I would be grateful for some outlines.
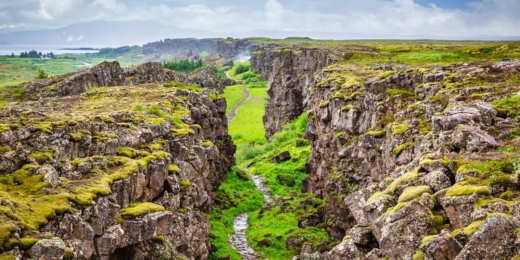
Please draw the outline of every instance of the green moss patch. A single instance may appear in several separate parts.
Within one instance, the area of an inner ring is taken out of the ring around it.
[[[182,191],[191,185],[190,181],[186,180],[181,180],[180,182],[179,180],[180,190]]]
[[[484,185],[475,185],[470,182],[466,181],[465,182],[461,182],[454,185],[450,188],[448,190],[445,196],[460,196],[471,195],[475,193],[490,196],[492,191],[490,186]]]
[[[401,203],[411,201],[411,200],[420,198],[423,193],[428,193],[432,192],[429,186],[413,186],[405,189],[398,199],[398,203]]]
[[[380,130],[382,131],[371,131],[364,134],[366,136],[372,136],[376,138],[381,138],[385,136],[386,132],[385,130]]]
[[[125,209],[120,210],[119,213],[122,218],[126,216],[134,216],[132,217],[142,216],[146,214],[151,213],[163,211],[165,211],[165,207],[149,202],[145,202],[141,203],[136,203]]]
[[[393,153],[397,156],[399,156],[400,153],[405,150],[409,150],[413,148],[414,147],[414,143],[413,142],[409,142],[407,143],[403,143],[405,144],[400,145],[393,150]]]
[[[393,136],[400,134],[404,134],[409,128],[409,126],[404,124],[394,124],[392,127],[392,132]]]

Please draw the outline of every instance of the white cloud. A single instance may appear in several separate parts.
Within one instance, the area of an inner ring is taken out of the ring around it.
[[[77,38],[77,42],[78,41],[84,38],[84,36],[80,36]]]
[[[75,39],[71,36],[69,36],[67,40],[68,42],[73,41],[75,41]]]
[[[219,1],[198,0],[192,1],[180,0],[149,2],[124,2],[116,0],[0,0],[0,9],[7,14],[0,16],[0,24],[6,25],[23,23],[25,25],[14,28],[0,27],[0,33],[10,31],[24,29],[40,29],[55,28],[95,20],[125,21],[134,20],[151,20],[183,28],[221,32],[243,32],[253,30],[276,30],[297,31],[342,32],[372,34],[457,36],[490,35],[520,35],[520,0],[482,0],[468,3],[468,9],[464,11],[457,9],[445,9],[432,4],[425,6],[417,4],[415,0],[368,0],[360,1],[326,0],[317,1],[309,0],[264,0],[260,2],[244,1],[238,2],[229,0]]]

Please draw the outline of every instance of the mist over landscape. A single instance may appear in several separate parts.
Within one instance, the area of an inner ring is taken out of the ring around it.
[[[413,260],[520,259],[520,0],[261,0],[147,0],[0,0],[0,260],[50,259],[113,260]]]

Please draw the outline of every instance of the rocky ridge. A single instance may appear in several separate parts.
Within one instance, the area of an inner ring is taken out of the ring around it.
[[[212,74],[217,69],[211,65],[200,68],[188,75],[184,73],[163,69],[161,63],[155,62],[150,62],[139,65],[126,70],[122,69],[117,61],[113,62],[104,62],[98,65],[71,73],[45,79],[36,80],[20,84],[10,88],[22,88],[27,98],[34,100],[42,98],[58,97],[78,95],[84,93],[90,89],[98,87],[120,86],[124,86],[154,83],[183,84],[202,84],[202,87],[216,89],[222,93],[225,86],[236,85],[235,81]]]
[[[29,97],[36,100],[0,106],[0,258],[8,259],[207,259],[211,248],[209,241],[209,219],[204,215],[212,210],[216,191],[234,164],[235,147],[227,134],[226,101],[215,91],[181,82],[189,82],[186,75],[160,70],[160,64],[148,63],[123,72],[116,63],[104,63],[91,69],[60,77],[57,85],[55,79],[37,81],[21,85]],[[87,84],[98,85],[97,91],[85,93]]]
[[[195,54],[205,51],[210,55],[219,54],[221,58],[227,59],[231,59],[238,55],[239,53],[244,51],[247,47],[255,43],[245,39],[235,39],[229,38],[227,39],[167,39],[156,42],[149,43],[143,46],[143,54],[149,54],[154,53],[159,57],[163,54],[170,54],[174,57],[184,52],[189,51],[193,52]]]
[[[520,61],[512,60],[474,64],[454,64],[449,66],[413,67],[392,64],[358,67],[345,62],[351,50],[338,48],[304,48],[297,51],[277,47],[258,50],[252,57],[252,68],[269,77],[269,99],[264,120],[267,138],[280,130],[280,126],[305,111],[309,119],[305,136],[310,141],[312,153],[306,162],[310,175],[303,181],[302,190],[327,200],[327,206],[319,217],[331,236],[342,242],[331,251],[322,253],[304,249],[296,259],[509,259],[518,254],[516,230],[519,226],[518,203],[518,162],[520,157],[517,138],[520,134],[516,93],[520,87],[504,81],[505,76],[520,72]],[[489,82],[481,85],[476,82]]]

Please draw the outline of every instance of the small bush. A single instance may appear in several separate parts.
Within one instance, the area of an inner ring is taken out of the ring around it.
[[[241,64],[237,66],[235,70],[235,75],[241,74],[249,71],[250,70],[250,66],[248,65],[243,65]]]
[[[12,96],[15,98],[20,98],[24,96],[25,94],[25,90],[22,88],[14,88],[12,92]]]
[[[44,70],[38,70],[38,75],[34,78],[37,79],[44,79],[48,78],[48,74],[46,74]]]

